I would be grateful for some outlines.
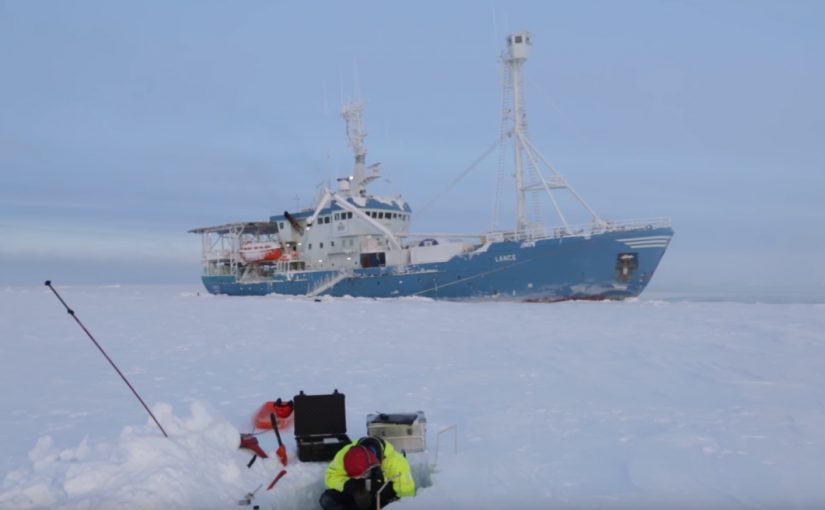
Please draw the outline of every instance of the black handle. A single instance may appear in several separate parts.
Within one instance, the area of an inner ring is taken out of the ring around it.
[[[277,424],[276,418],[274,413],[270,413],[271,422],[276,435],[278,440],[279,446],[283,446],[280,434],[278,429]]]

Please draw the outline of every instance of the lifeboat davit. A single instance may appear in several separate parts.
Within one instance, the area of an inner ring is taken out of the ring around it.
[[[240,256],[243,261],[249,263],[267,261],[277,261],[283,254],[283,249],[280,243],[272,241],[268,242],[247,242],[242,245],[240,251]]]
[[[283,262],[289,262],[297,259],[298,255],[297,251],[293,251],[288,253],[284,252],[279,259],[279,260]]]

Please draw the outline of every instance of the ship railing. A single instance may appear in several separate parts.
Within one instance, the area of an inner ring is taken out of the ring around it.
[[[352,272],[346,268],[336,273],[328,276],[317,281],[312,285],[307,294],[308,297],[314,297],[332,288],[340,282],[353,276]]]
[[[236,274],[230,266],[218,265],[216,266],[208,265],[203,268],[203,276],[228,276]]]
[[[214,250],[212,251],[207,251],[203,253],[202,260],[203,262],[210,261],[216,261],[229,260],[232,256],[232,250]]]
[[[663,228],[668,228],[672,226],[670,218],[647,218],[645,219],[636,219],[615,221],[605,220],[584,224],[550,228],[542,226],[536,226],[519,231],[505,231],[489,232],[484,235],[488,242],[499,242],[508,241],[512,242],[533,241],[545,239],[572,237],[589,237],[593,235],[611,232],[625,232]]]

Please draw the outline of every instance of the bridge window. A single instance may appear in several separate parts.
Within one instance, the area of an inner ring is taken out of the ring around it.
[[[347,215],[347,219],[351,219],[353,214],[352,212],[348,212]]]
[[[324,246],[322,241],[320,244],[320,249],[323,249]]]
[[[327,224],[331,223],[330,222],[330,217],[325,217],[324,219],[324,223]]]
[[[334,241],[331,241],[331,246],[334,247],[335,246]]]
[[[308,249],[310,250],[312,249],[312,245],[310,242],[308,245]]]
[[[339,215],[340,214],[336,213],[334,215],[334,220],[337,220],[335,221],[339,220]]]

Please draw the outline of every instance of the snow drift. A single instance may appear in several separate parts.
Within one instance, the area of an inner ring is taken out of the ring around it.
[[[0,293],[0,375],[2,423],[0,427],[0,508],[199,508],[239,508],[236,501],[263,483],[255,501],[263,509],[316,509],[326,464],[298,464],[290,432],[283,435],[291,457],[288,473],[271,492],[263,491],[281,468],[276,459],[260,459],[248,470],[249,452],[238,450],[239,433],[251,431],[250,417],[265,400],[339,390],[346,395],[348,432],[353,439],[365,433],[367,413],[425,410],[429,452],[414,460],[417,477],[428,477],[438,431],[457,423],[459,452],[454,455],[451,435],[445,435],[431,485],[414,497],[392,504],[396,509],[565,508],[812,508],[825,506],[825,373],[820,366],[825,354],[825,309],[822,304],[776,304],[639,300],[617,303],[566,303],[546,305],[440,303],[423,299],[375,301],[362,299],[236,298],[199,296],[194,288],[128,287],[59,289],[143,397],[152,407],[171,438],[165,440],[117,375],[49,293],[39,288],[14,287]],[[268,453],[277,449],[274,433],[257,436]]]
[[[260,459],[248,470],[246,466],[252,455],[238,449],[240,434],[236,428],[221,418],[205,402],[197,401],[190,405],[191,416],[177,417],[169,404],[154,405],[153,412],[169,434],[169,439],[162,437],[153,421],[144,426],[124,428],[117,443],[93,443],[85,437],[76,448],[59,450],[50,436],[42,436],[28,455],[32,462],[31,468],[13,471],[5,479],[0,497],[0,507],[14,509],[71,507],[76,508],[145,508],[149,509],[216,508],[234,503],[260,484],[267,486],[282,468],[276,459]],[[299,508],[310,504],[299,497],[311,493],[324,466],[316,464],[295,464],[270,493],[265,487],[256,494],[256,503],[280,508]]]

